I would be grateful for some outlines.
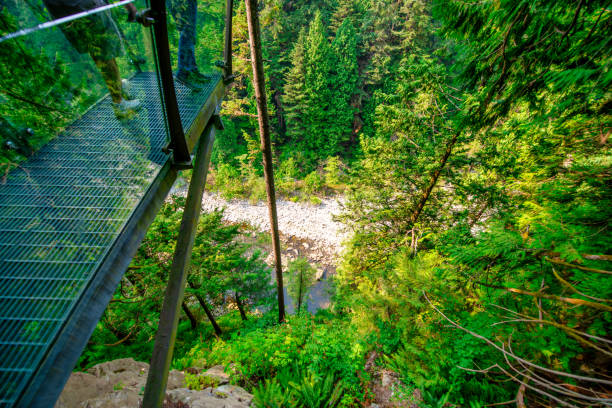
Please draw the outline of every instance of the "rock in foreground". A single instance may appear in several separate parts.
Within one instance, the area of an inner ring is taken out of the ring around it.
[[[72,374],[54,408],[138,408],[141,403],[148,372],[149,365],[145,363],[136,361],[131,358],[127,358],[98,364],[85,372],[76,372]],[[168,376],[167,397],[168,406],[177,406],[193,408],[248,408],[253,396],[240,387],[229,385],[223,385],[216,388],[208,388],[202,391],[195,391],[187,389],[183,372],[172,370]]]

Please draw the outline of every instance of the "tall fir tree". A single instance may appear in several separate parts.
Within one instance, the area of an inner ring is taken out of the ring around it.
[[[364,6],[365,1],[359,0],[338,0],[337,5],[331,17],[329,26],[332,33],[337,33],[339,28],[345,20],[350,19],[353,26],[357,26],[358,22],[361,18],[365,7]]]
[[[306,48],[305,91],[307,106],[305,120],[309,133],[305,141],[305,145],[317,158],[321,157],[321,153],[327,151],[328,141],[328,130],[331,111],[330,110],[332,95],[330,87],[331,74],[334,63],[330,45],[327,38],[327,32],[320,12],[318,11],[310,25],[308,34],[306,38]]]
[[[357,56],[357,44],[356,31],[350,19],[345,19],[339,28],[332,44],[332,48],[335,55],[336,64],[331,84],[333,92],[330,120],[329,141],[328,151],[329,155],[340,153],[343,144],[351,140],[355,113],[355,97],[358,91],[359,75]]]
[[[286,83],[284,87],[284,96],[283,101],[285,112],[287,127],[286,134],[287,142],[292,145],[300,144],[305,140],[308,133],[304,120],[304,115],[306,111],[305,78],[305,73],[306,69],[305,62],[305,44],[306,32],[303,28],[299,34],[296,42],[291,54],[290,58],[293,64],[286,77]]]

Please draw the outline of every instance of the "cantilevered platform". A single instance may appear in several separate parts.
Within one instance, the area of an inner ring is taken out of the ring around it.
[[[134,119],[120,122],[114,117],[108,97],[99,102],[57,137],[0,181],[0,407],[25,406],[51,406],[77,360],[139,244],[176,177],[170,158],[162,149],[168,143],[162,103],[156,76],[152,73],[139,73],[132,80],[133,92],[143,103],[143,108]],[[223,97],[224,87],[218,75],[203,92],[193,92],[177,82],[175,86],[182,121],[191,150]]]

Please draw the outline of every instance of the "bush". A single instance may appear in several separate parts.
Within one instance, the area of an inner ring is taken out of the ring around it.
[[[326,381],[333,383],[332,392],[337,385],[337,380],[342,378],[343,406],[358,406],[356,401],[363,399],[365,386],[361,381],[360,377],[367,381],[367,375],[361,371],[364,363],[365,348],[360,346],[355,331],[347,322],[336,317],[327,318],[317,317],[307,314],[288,316],[285,324],[271,326],[277,316],[272,312],[259,319],[252,319],[237,333],[230,339],[212,339],[204,344],[197,344],[182,358],[185,362],[201,364],[207,366],[235,363],[235,369],[231,379],[232,383],[240,384],[258,395],[259,406],[270,407],[295,405],[274,405],[274,400],[278,404],[284,403],[277,393],[278,386],[286,390],[290,386],[289,382],[293,382],[299,387],[308,388],[305,381],[317,381],[317,388],[331,388],[322,383]],[[312,374],[316,379],[309,378]],[[329,376],[333,380],[326,380]]]
[[[335,156],[327,158],[324,170],[325,174],[325,184],[329,187],[335,189],[340,188],[344,181],[344,165],[338,156]]]
[[[321,189],[323,185],[323,181],[322,178],[317,171],[313,171],[306,176],[304,180],[304,186],[303,190],[305,194],[309,195],[313,194]]]
[[[337,407],[340,403],[344,390],[342,381],[335,378],[331,372],[324,376],[316,375],[312,372],[308,373],[304,373],[299,371],[291,371],[285,370],[280,373],[272,380],[268,379],[254,390],[254,397],[253,402],[256,408],[280,408],[289,407],[322,408],[332,408]]]
[[[220,163],[215,174],[214,186],[224,199],[230,199],[240,197],[244,194],[244,186],[241,179],[241,175],[238,169],[227,163]]]
[[[266,200],[267,196],[265,182],[264,178],[253,174],[247,181],[247,188],[249,192],[250,190],[249,200],[251,204],[255,204],[260,201]]]
[[[214,378],[205,375],[199,374],[195,374],[185,373],[185,381],[189,389],[192,390],[200,391],[210,387],[214,388],[219,385],[218,381]]]
[[[310,196],[309,200],[311,204],[315,205],[319,205],[323,202],[322,201],[319,197],[315,196]]]

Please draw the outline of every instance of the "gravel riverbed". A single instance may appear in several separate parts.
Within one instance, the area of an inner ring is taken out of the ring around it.
[[[277,199],[277,209],[279,228],[285,242],[293,240],[307,241],[330,256],[336,256],[342,251],[342,242],[347,238],[347,234],[342,224],[333,220],[333,216],[341,212],[341,205],[338,198],[323,198],[321,204],[316,205],[302,202],[294,202],[282,199]],[[261,201],[256,204],[251,204],[248,200],[242,199],[225,200],[216,193],[206,191],[203,196],[202,211],[212,211],[216,209],[224,209],[224,220],[231,223],[239,223],[244,222],[249,224],[261,231],[269,231],[269,220],[267,204]],[[170,194],[186,196],[186,186],[180,182]]]
[[[282,199],[277,199],[277,209],[282,250],[281,255],[283,265],[285,268],[289,261],[300,256],[306,257],[311,264],[317,269],[316,282],[311,289],[307,304],[308,310],[314,313],[318,309],[330,307],[330,290],[328,276],[333,275],[336,269],[338,258],[342,250],[342,243],[347,238],[347,234],[342,224],[333,220],[333,215],[341,213],[341,205],[337,198],[327,198],[317,205],[301,202],[294,202]],[[243,199],[225,200],[216,193],[206,191],[203,196],[202,211],[208,212],[217,209],[224,209],[224,220],[229,223],[247,223],[263,232],[269,231],[269,220],[267,204],[261,201],[255,204]],[[170,195],[186,195],[186,184],[179,182]],[[293,303],[286,292],[285,297],[288,313],[292,313]],[[270,248],[265,248],[268,253],[266,261],[269,265],[273,265],[273,256]],[[274,280],[273,274],[270,280]]]
[[[283,235],[306,239],[320,243],[327,247],[333,252],[338,253],[345,237],[342,224],[333,220],[333,214],[339,214],[341,210],[339,202],[335,199],[324,199],[320,205],[314,205],[307,203],[282,200],[277,200],[277,207],[279,230]],[[268,231],[270,227],[267,204],[263,201],[253,205],[248,200],[234,199],[229,201],[225,200],[214,193],[205,192],[202,205],[204,211],[211,211],[215,209],[225,208],[224,217],[228,222],[247,222],[262,231]]]

